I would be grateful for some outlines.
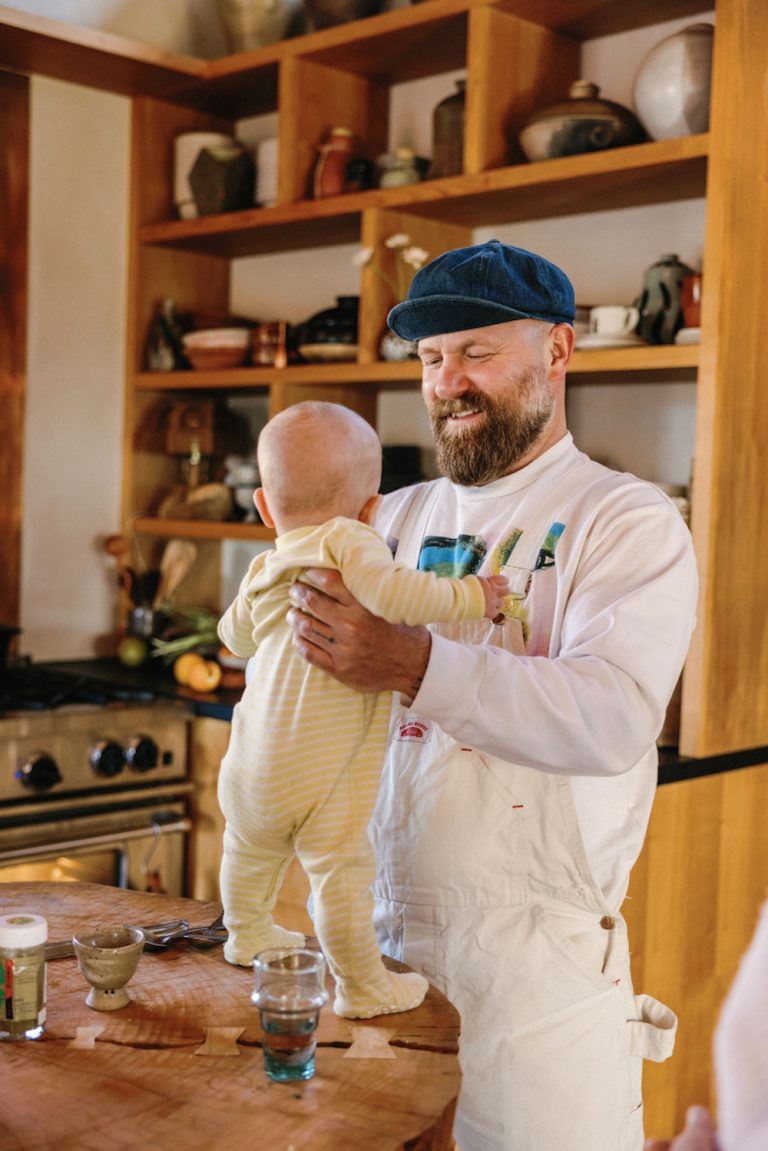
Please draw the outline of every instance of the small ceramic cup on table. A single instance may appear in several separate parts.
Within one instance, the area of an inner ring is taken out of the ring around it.
[[[589,334],[603,338],[624,338],[633,334],[640,318],[639,310],[635,306],[629,305],[603,305],[591,308],[589,323]]]
[[[135,973],[145,942],[144,935],[139,928],[127,926],[99,926],[92,929],[83,929],[73,936],[73,944],[80,970],[91,989],[85,1003],[94,1010],[107,1011],[118,1010],[131,1002],[126,986]]]
[[[310,1079],[314,1075],[315,1037],[320,1010],[328,998],[325,982],[326,964],[321,952],[305,948],[275,948],[258,953],[254,961],[255,987],[250,1000],[259,1009],[263,1043],[265,1072],[269,1078],[277,1082],[287,1082]]]

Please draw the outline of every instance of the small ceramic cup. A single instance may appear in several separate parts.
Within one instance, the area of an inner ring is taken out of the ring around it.
[[[131,999],[125,987],[135,973],[144,945],[144,936],[141,929],[127,926],[98,926],[92,929],[84,929],[72,937],[79,968],[91,988],[86,1000],[86,1005],[96,1010],[111,1011],[124,1007]]]
[[[592,308],[590,312],[589,329],[589,334],[604,337],[619,337],[626,336],[632,333],[638,324],[640,317],[639,311],[635,306],[613,305],[603,305]]]

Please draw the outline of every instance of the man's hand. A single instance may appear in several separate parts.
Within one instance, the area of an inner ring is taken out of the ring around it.
[[[293,647],[310,663],[330,673],[341,682],[360,691],[369,692],[386,690],[400,692],[410,701],[415,697],[427,666],[431,644],[430,635],[426,628],[391,624],[367,611],[347,590],[338,572],[328,569],[308,569],[305,582],[292,584],[290,595],[294,607],[289,611],[288,618],[294,632]]]
[[[718,1151],[718,1144],[711,1118],[705,1108],[695,1105],[688,1108],[685,1129],[673,1140],[646,1139],[644,1146],[644,1151]]]

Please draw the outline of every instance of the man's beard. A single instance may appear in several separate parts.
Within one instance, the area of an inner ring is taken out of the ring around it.
[[[481,486],[510,473],[534,446],[552,416],[555,404],[553,397],[543,388],[537,375],[530,374],[518,381],[514,393],[495,399],[482,392],[468,391],[455,400],[436,401],[427,409],[436,447],[436,460],[440,471],[454,483],[463,486]],[[484,412],[485,418],[480,427],[446,427],[449,415],[469,410]]]

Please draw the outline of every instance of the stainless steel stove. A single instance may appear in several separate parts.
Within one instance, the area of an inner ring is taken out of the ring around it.
[[[148,692],[111,686],[84,678],[51,673],[34,665],[8,669],[0,675],[0,881],[74,880],[185,894],[186,838],[190,828],[188,805],[190,790],[187,750],[189,715],[182,705],[158,701]]]

